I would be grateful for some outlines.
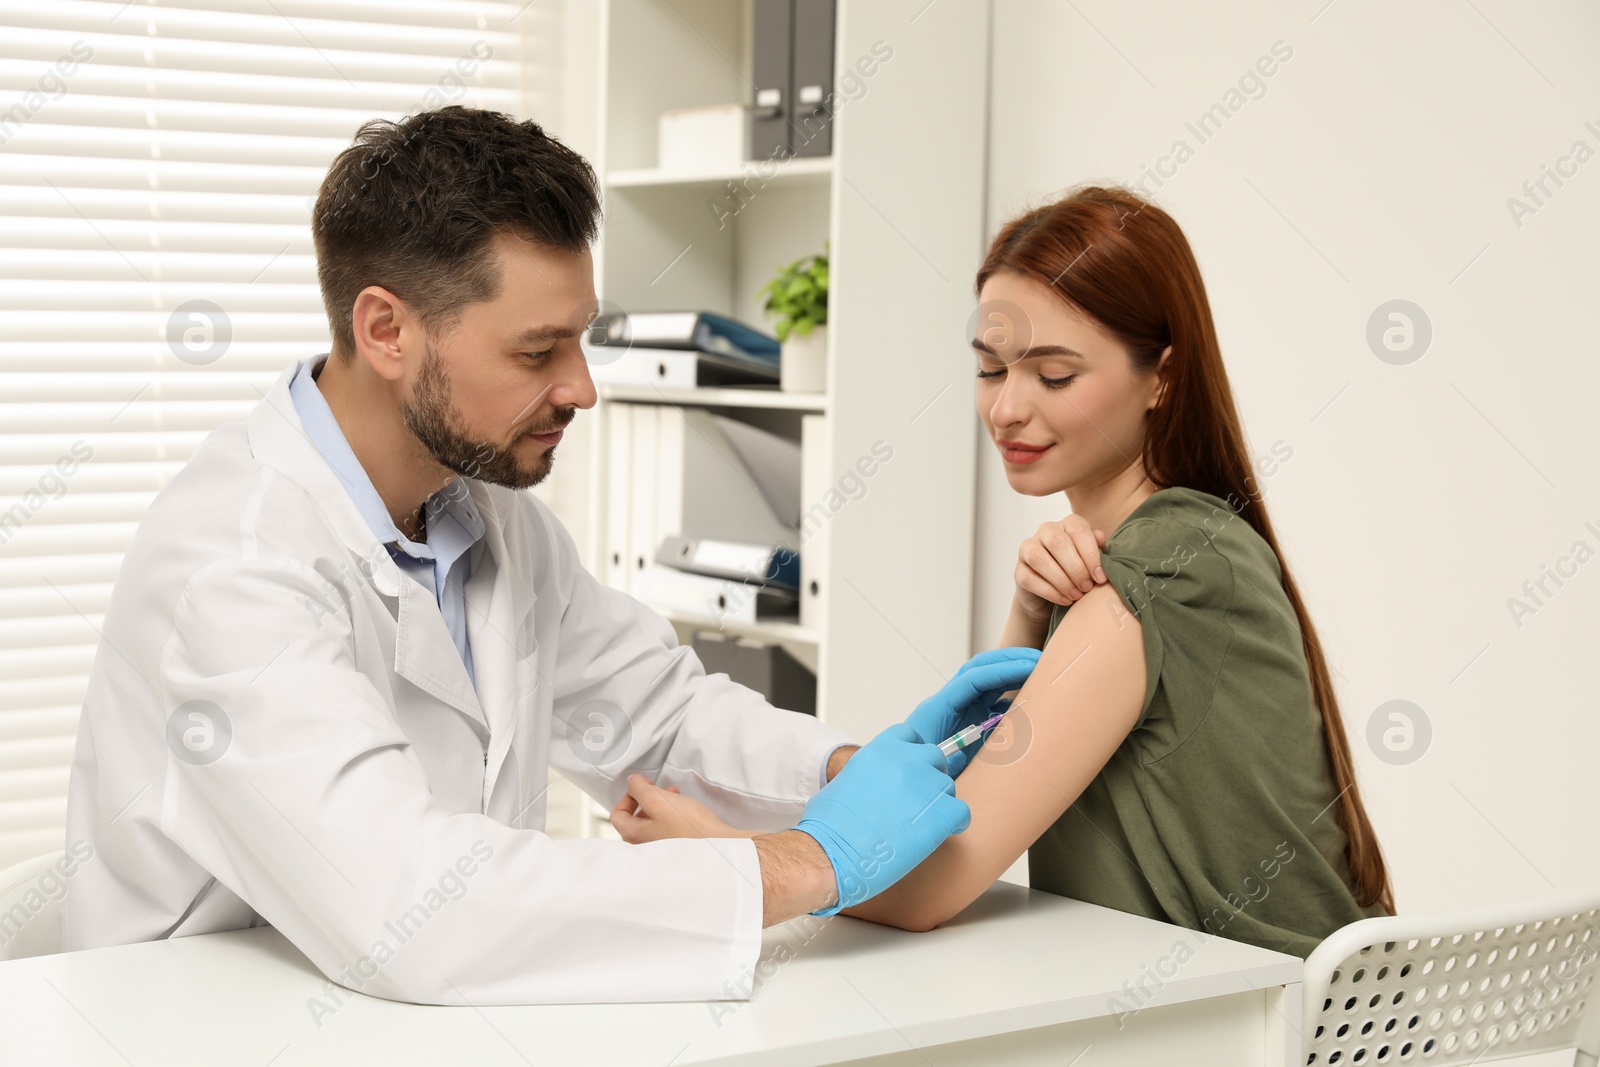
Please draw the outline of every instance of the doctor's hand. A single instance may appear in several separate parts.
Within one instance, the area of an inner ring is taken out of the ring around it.
[[[1017,589],[1014,602],[1017,610],[1029,621],[1041,625],[1048,622],[1054,605],[1070,606],[1092,589],[1108,580],[1100,562],[1100,551],[1106,545],[1106,533],[1092,529],[1088,520],[1079,515],[1068,515],[1064,520],[1042,524],[1034,535],[1021,543],[1014,575]]]
[[[1007,708],[1001,701],[1002,694],[1020,688],[1035,667],[1041,654],[1037,648],[1011,647],[983,652],[968,660],[940,690],[917,706],[905,723],[921,742],[936,745],[965,727],[978,723]],[[979,744],[949,757],[947,769],[951,777],[959,774]]]
[[[795,828],[815,838],[832,866],[838,887],[836,904],[811,913],[824,917],[869,899],[894,884],[936,850],[951,835],[965,830],[970,822],[969,806],[954,795],[954,783],[945,769],[945,758],[937,746],[920,741],[911,727],[904,723],[890,726],[852,756],[837,776],[809,800]]]
[[[672,838],[727,837],[755,837],[755,833],[737,829],[727,824],[707,806],[680,793],[676,787],[660,788],[644,775],[635,773],[627,776],[628,790],[610,813],[610,821],[624,841],[636,844]]]

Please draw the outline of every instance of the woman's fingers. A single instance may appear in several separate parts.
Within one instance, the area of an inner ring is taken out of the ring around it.
[[[1048,523],[1041,527],[1038,536],[1043,546],[1068,577],[1080,595],[1092,589],[1095,583],[1090,568],[1098,563],[1098,550],[1091,533],[1081,519],[1075,522],[1070,518],[1059,523]],[[1085,539],[1092,561],[1085,560],[1084,549]]]
[[[1019,554],[1018,585],[1023,587],[1028,577],[1020,573],[1020,567],[1027,566],[1037,578],[1061,595],[1053,598],[1038,590],[1029,590],[1056,603],[1073,603],[1097,584],[1108,580],[1099,559],[1107,538],[1104,532],[1092,529],[1086,519],[1070,514],[1066,519],[1041,525],[1035,536],[1025,541]]]
[[[1080,542],[1081,553],[1087,567],[1097,583],[1103,583],[1109,580],[1100,564],[1100,555],[1105,546],[1106,538],[1104,531],[1094,530],[1087,530]]]
[[[1095,531],[1090,528],[1087,522],[1083,521],[1066,527],[1067,532],[1070,537],[1087,575],[1092,583],[1107,581],[1104,570],[1100,566],[1099,558],[1104,536],[1103,532]]]
[[[1025,564],[1019,563],[1014,576],[1018,589],[1044,602],[1046,606],[1055,605],[1070,606],[1079,595],[1074,586],[1064,589],[1048,582]]]
[[[1022,544],[1015,576],[1017,585],[1052,603],[1067,604],[1074,602],[1081,593],[1051,553],[1036,536]]]

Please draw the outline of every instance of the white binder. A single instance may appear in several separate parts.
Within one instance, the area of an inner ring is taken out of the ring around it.
[[[664,567],[656,567],[641,574],[639,598],[657,610],[679,615],[706,619],[715,624],[734,622],[750,624],[756,621],[757,589],[735,581],[687,573]]]
[[[659,450],[659,409],[652,405],[622,405],[632,411],[630,470],[629,574],[629,590],[638,595],[640,573],[653,564],[656,540],[656,521]]]
[[[754,358],[718,353],[636,347],[617,354],[607,354],[604,360],[591,363],[589,369],[592,380],[598,384],[652,385],[665,389],[690,389],[702,386],[776,386],[779,379],[779,363]]]
[[[789,621],[793,620],[793,594],[728,579],[688,573],[665,567],[655,567],[640,574],[638,598],[659,611],[705,620],[718,628],[730,623],[754,624],[769,619],[768,610],[775,607],[785,610]]]
[[[630,535],[632,492],[632,445],[633,405],[615,404],[605,408],[606,536],[601,574],[606,584],[626,591],[630,589],[630,577],[633,569]]]
[[[831,486],[831,461],[827,429],[827,416],[823,414],[807,414],[802,417],[801,439],[800,560],[800,624],[819,630],[823,629],[829,590],[819,576],[827,574],[827,565],[831,515],[825,502]]]

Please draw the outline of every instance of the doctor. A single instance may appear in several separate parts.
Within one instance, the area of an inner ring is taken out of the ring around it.
[[[457,107],[364,126],[324,180],[312,218],[320,283],[333,334],[332,353],[292,365],[247,417],[210,434],[146,513],[118,576],[85,701],[70,785],[68,840],[93,847],[66,900],[65,947],[74,949],[273,924],[330,979],[324,1010],[334,1011],[344,987],[411,1003],[482,1004],[747,998],[764,927],[807,913],[831,914],[891,885],[969,821],[936,743],[1022,683],[1038,652],[1006,649],[976,658],[909,716],[857,751],[846,736],[703,669],[662,618],[584,571],[568,532],[526,488],[545,478],[564,427],[596,397],[578,341],[596,306],[589,249],[599,216],[595,177],[585,161],[529,123]],[[542,832],[551,766],[610,808],[629,788],[674,788],[711,806],[727,822],[770,830],[752,840],[553,840]]]

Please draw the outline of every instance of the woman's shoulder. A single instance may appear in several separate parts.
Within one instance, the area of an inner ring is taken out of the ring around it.
[[[1208,517],[1214,521],[1233,511],[1228,502],[1214,495],[1183,486],[1173,486],[1160,489],[1146,497],[1113,532],[1113,537],[1135,542],[1142,538],[1186,524],[1200,526]]]
[[[1123,579],[1117,586],[1140,602],[1159,589],[1181,600],[1226,601],[1239,567],[1258,573],[1278,571],[1277,557],[1240,511],[1225,499],[1193,488],[1175,486],[1160,490],[1144,500],[1109,537],[1102,560],[1113,560]]]
[[[1192,488],[1175,486],[1159,490],[1146,498],[1108,538],[1107,550],[1142,556],[1155,552],[1169,553],[1176,544],[1185,544],[1198,551],[1203,548],[1225,554],[1270,552],[1270,548],[1251,525],[1235,502]]]

